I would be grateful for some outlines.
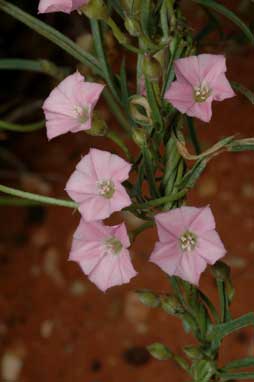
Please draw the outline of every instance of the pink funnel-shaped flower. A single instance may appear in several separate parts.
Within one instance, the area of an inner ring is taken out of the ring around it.
[[[79,162],[74,172],[71,176],[66,186],[66,190],[70,197],[79,204],[79,210],[84,220],[89,221],[101,220],[110,216],[114,211],[118,211],[130,205],[131,201],[125,189],[121,183],[127,179],[131,168],[130,164],[118,156],[109,152],[96,149],[90,149],[89,153]]]
[[[38,9],[39,13],[44,13],[59,12],[70,13],[73,11],[78,9],[83,5],[87,4],[90,0],[40,0]]]
[[[113,226],[106,226],[101,222],[95,222],[89,223],[81,219],[80,223],[73,237],[72,247],[69,259],[78,262],[83,271],[96,286],[103,291],[104,291],[113,286],[127,283],[137,274],[131,262],[129,252],[127,249],[130,245],[129,238],[124,224]]]
[[[92,116],[93,110],[97,102],[104,87],[104,85],[84,81],[84,78],[78,71],[63,80],[50,94],[43,104],[43,108],[46,119],[47,136],[49,140],[55,137],[68,132],[76,132],[90,129],[91,127]]]
[[[192,56],[176,60],[174,65],[176,77],[177,78],[165,93],[165,99],[169,101],[174,107],[182,113],[185,113],[189,116],[196,117],[205,122],[209,122],[212,115],[212,100],[219,101],[235,96],[235,94],[225,75],[226,69],[226,64],[225,57],[221,55],[202,54],[197,56]]]
[[[215,221],[210,207],[199,208],[191,207],[182,207],[167,212],[158,214],[155,218],[159,236],[159,240],[156,244],[150,259],[150,261],[158,265],[164,271],[171,276],[175,275],[195,285],[198,285],[200,276],[208,264],[213,264],[225,255],[226,251],[222,242],[218,234],[215,229]]]

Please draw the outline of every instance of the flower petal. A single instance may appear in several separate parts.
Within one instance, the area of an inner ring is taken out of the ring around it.
[[[158,233],[160,241],[165,242],[167,242],[176,239],[178,240],[181,233],[185,231],[186,228],[182,212],[181,214],[180,208],[179,208],[168,211],[169,212],[160,213],[155,216],[156,226],[157,224]]]
[[[218,77],[216,82],[214,82],[212,92],[213,99],[217,101],[222,101],[225,99],[231,98],[235,96],[236,95],[231,86],[229,82],[224,74],[220,74]]]
[[[197,246],[195,249],[196,252],[210,264],[213,264],[221,258],[225,256],[226,252],[227,252],[218,234],[215,230],[211,230],[213,231],[204,232],[198,239]]]
[[[96,196],[92,195],[94,196],[89,196],[84,200],[80,203],[79,210],[82,216],[86,221],[91,222],[89,221],[101,220],[105,219],[111,215],[110,203],[109,200],[101,196]]]
[[[159,243],[161,242],[156,243],[155,247],[153,251],[149,260],[157,265],[165,272],[170,275],[174,275],[177,267],[178,267],[179,263],[181,260],[182,254],[179,248],[178,242],[179,241],[175,240],[169,243]]]
[[[223,55],[205,54],[201,54],[197,56],[198,58],[201,82],[207,83],[209,85],[213,88],[214,83],[218,78],[221,74],[226,72],[226,63],[225,56]]]
[[[199,235],[207,231],[214,230],[215,228],[215,220],[210,207],[206,206],[207,207],[200,208],[188,207],[183,207],[182,210],[186,217],[186,211],[185,209],[189,208],[188,209],[192,208],[193,212],[193,215],[190,214],[190,219],[188,222],[189,230],[194,232],[198,234]]]
[[[195,102],[193,94],[193,88],[185,81],[178,81],[178,80],[173,82],[165,94],[165,99],[171,103],[176,109],[183,113],[185,113],[190,109],[191,109]]]
[[[187,115],[193,117],[195,117],[203,121],[204,122],[210,122],[212,115],[212,96],[211,96],[204,102],[200,102],[202,103],[195,102],[186,112]]]
[[[110,200],[109,198],[110,203],[110,207],[112,211],[119,211],[126,207],[130,206],[131,204],[132,203],[130,198],[124,187],[120,184],[115,184],[115,191],[113,196]]]
[[[200,69],[199,65],[198,56],[188,56],[190,57],[180,58],[182,59],[177,59],[174,64],[175,72],[178,81],[187,81],[193,87],[197,86],[200,82]]]
[[[198,286],[201,273],[205,270],[206,266],[206,261],[201,257],[194,251],[190,252],[186,252],[182,255],[180,263],[175,272],[175,275],[179,276],[179,277],[188,282],[197,286]]]

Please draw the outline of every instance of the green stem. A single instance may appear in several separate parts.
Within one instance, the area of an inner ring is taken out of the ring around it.
[[[145,223],[140,226],[131,232],[132,243],[135,240],[137,236],[145,230],[149,228],[152,228],[154,225],[154,221],[149,221]]]
[[[29,206],[33,207],[34,206],[38,206],[39,202],[31,201],[33,200],[24,199],[13,197],[0,197],[0,205],[3,206],[17,206],[22,207]]]
[[[40,203],[53,205],[66,207],[71,208],[77,208],[78,206],[76,203],[68,200],[65,200],[49,197],[44,196],[22,191],[17,189],[12,188],[2,185],[0,185],[0,191],[6,194],[32,201]]]
[[[29,132],[37,130],[43,128],[45,125],[45,121],[40,121],[36,123],[23,125],[15,124],[7,122],[0,120],[0,129],[12,131],[17,132]]]
[[[113,131],[109,131],[106,133],[106,137],[112,141],[120,147],[121,149],[125,154],[128,159],[128,160],[133,161],[133,160],[130,153],[128,148],[124,142],[119,136],[118,134],[117,134]]]
[[[126,118],[125,117],[123,112],[116,102],[114,100],[111,94],[107,88],[105,88],[103,92],[103,95],[111,111],[112,111],[116,118],[119,123],[124,130],[129,133],[131,129],[131,128]]]
[[[142,209],[150,207],[156,207],[167,203],[170,202],[178,200],[182,198],[186,195],[187,191],[188,190],[183,190],[179,192],[174,194],[169,195],[156,199],[140,204],[135,204],[131,205],[138,209]]]
[[[201,147],[197,136],[196,131],[194,124],[193,119],[189,117],[187,117],[187,124],[189,132],[190,139],[195,150],[196,155],[199,155],[201,152]]]

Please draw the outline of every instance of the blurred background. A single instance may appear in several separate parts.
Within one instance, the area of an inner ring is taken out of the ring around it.
[[[67,261],[73,232],[79,221],[79,215],[68,209],[42,206],[24,207],[1,206],[0,255],[0,380],[18,382],[120,382],[163,382],[168,381],[181,382],[187,378],[171,361],[160,362],[151,358],[145,349],[147,345],[156,341],[162,341],[178,353],[183,345],[193,344],[193,337],[185,334],[180,323],[159,310],[152,310],[139,303],[134,292],[138,288],[146,288],[164,292],[169,291],[168,279],[156,266],[147,262],[157,235],[152,229],[139,236],[131,251],[135,267],[140,273],[129,285],[112,288],[104,295],[83,275],[77,264]],[[218,230],[228,250],[226,261],[231,265],[236,294],[232,309],[234,317],[254,309],[253,287],[254,283],[254,152],[235,154],[225,153],[215,158],[209,165],[194,191],[189,195],[189,203],[199,206],[210,204],[216,216]],[[93,139],[82,133],[65,135],[48,142],[44,128],[30,133],[18,133],[0,130],[0,183],[40,194],[65,198],[65,183],[82,155],[86,154],[90,146],[114,151],[122,155],[114,144],[102,138]],[[228,77],[254,90],[254,48],[247,44],[240,32],[226,20],[220,17],[221,30],[214,30],[214,20],[199,7],[187,0],[182,2],[183,11],[189,22],[194,35],[203,33],[199,48],[203,52],[227,52]],[[58,81],[45,75],[26,71],[0,71],[0,120],[16,123],[30,123],[42,120],[41,104]],[[0,58],[49,59],[65,69],[66,73],[75,71],[77,64],[70,57],[45,39],[5,14],[0,13]],[[198,124],[203,150],[222,138],[239,132],[239,137],[254,136],[254,106],[240,95],[234,98],[214,105],[213,119],[209,125]],[[60,14],[43,15],[39,17],[61,31],[87,49],[92,46],[86,19],[73,12],[71,16]],[[221,364],[229,360],[254,354],[254,334],[251,328],[233,334],[225,341],[221,354]],[[248,0],[240,1],[221,1],[237,13],[254,28],[254,3]],[[217,305],[216,287],[207,269],[201,281],[201,287]],[[106,38],[112,64],[118,60],[119,50],[110,33]],[[14,3],[36,16],[38,1],[19,0]],[[117,129],[117,125],[102,101],[99,106],[100,111],[111,127]],[[130,215],[116,215],[114,221],[125,219],[129,225],[134,227],[138,222]],[[128,69],[131,81],[135,73],[134,60],[130,57]],[[78,67],[85,74],[86,68]]]

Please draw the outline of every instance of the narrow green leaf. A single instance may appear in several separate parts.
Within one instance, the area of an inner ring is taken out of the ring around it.
[[[90,68],[93,72],[102,76],[102,72],[97,61],[91,54],[86,52],[76,44],[70,39],[52,27],[32,16],[18,7],[4,0],[0,0],[0,9],[8,14],[14,18],[20,21],[38,33],[57,45],[79,61]]]
[[[214,10],[215,11],[221,14],[229,19],[240,28],[245,35],[252,44],[254,43],[254,36],[252,32],[246,24],[234,13],[223,5],[213,0],[191,0],[196,3]]]
[[[246,367],[254,366],[254,357],[248,357],[244,358],[236,360],[230,362],[224,366],[224,369],[234,369]]]
[[[45,125],[45,121],[40,121],[36,123],[24,125],[15,124],[7,122],[0,120],[0,129],[7,130],[15,132],[24,132],[22,133],[30,132],[43,128]]]
[[[201,152],[202,151],[200,145],[197,135],[193,118],[187,116],[186,118],[187,120],[187,124],[189,132],[190,139],[195,150],[196,155],[199,155]]]
[[[153,160],[151,153],[146,145],[142,149],[143,156],[144,160],[144,168],[146,177],[149,185],[150,191],[152,197],[156,198],[160,197],[155,178],[155,174]]]
[[[212,329],[209,335],[211,339],[215,338],[219,341],[220,340],[224,337],[238,330],[248,326],[253,325],[254,327],[254,313],[252,312],[236,319],[230,321],[226,323],[215,325]]]
[[[207,164],[207,160],[205,159],[201,160],[198,160],[194,165],[185,175],[181,181],[180,184],[178,184],[179,189],[186,188],[190,189],[194,187],[195,184],[205,169]]]
[[[105,79],[112,93],[116,99],[118,99],[118,95],[115,86],[113,74],[107,60],[105,53],[103,42],[101,27],[101,25],[99,21],[91,19],[90,22],[93,38],[94,45],[97,56],[103,72],[103,76]]]
[[[160,109],[157,101],[156,96],[154,91],[152,82],[150,82],[146,77],[145,81],[146,85],[147,97],[151,110],[152,118],[155,124],[159,125],[160,128],[163,128],[163,121],[161,115]]]
[[[151,0],[141,0],[141,23],[142,29],[145,35],[148,37],[150,36],[151,22]]]
[[[220,374],[221,380],[224,381],[228,381],[245,380],[254,380],[254,372],[241,372],[239,373],[224,373]]]
[[[237,83],[238,82],[231,81],[231,84],[234,90],[235,90],[243,95],[254,105],[254,93],[250,90],[241,84]]]

